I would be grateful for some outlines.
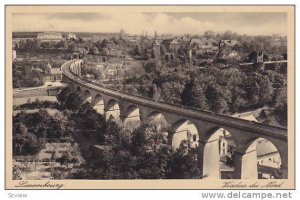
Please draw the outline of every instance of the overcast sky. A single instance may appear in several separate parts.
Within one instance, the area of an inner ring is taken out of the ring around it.
[[[187,33],[194,34],[200,34],[208,30],[219,32],[224,32],[228,30],[241,34],[254,35],[266,35],[275,34],[286,35],[287,25],[287,16],[285,12],[279,13],[213,13],[185,12],[167,13],[159,12],[153,13],[132,12],[128,13],[54,13],[32,14],[13,14],[12,26],[14,31],[55,31],[78,32],[119,32],[122,27],[127,33],[134,34],[141,34],[143,30],[147,31],[149,35],[153,35],[155,29],[160,34],[167,33],[176,34],[183,34]]]

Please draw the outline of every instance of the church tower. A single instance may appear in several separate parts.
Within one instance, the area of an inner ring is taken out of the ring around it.
[[[257,58],[256,62],[259,63],[263,63],[264,62],[263,59],[264,56],[263,51],[259,51],[257,54]]]
[[[156,29],[154,35],[154,40],[152,45],[153,57],[157,59],[161,58],[160,57],[160,44],[157,39],[157,34]]]
[[[264,54],[263,51],[258,51],[256,58],[256,62],[255,64],[258,70],[263,71],[265,67],[264,61],[263,56],[264,58]]]

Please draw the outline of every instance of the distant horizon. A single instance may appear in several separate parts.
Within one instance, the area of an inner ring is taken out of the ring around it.
[[[48,32],[67,33],[79,33],[96,34],[118,34],[121,32],[93,32],[75,31],[58,31],[52,30],[54,31],[12,31],[12,33],[44,33]],[[241,34],[227,30],[228,31],[220,32],[216,32],[212,31],[216,34],[223,34],[227,32],[232,32],[230,33],[236,34],[240,36],[246,35],[247,36],[257,37],[262,36],[270,36],[277,35],[281,37],[287,37],[287,35],[282,35],[277,33],[261,35],[257,35]],[[196,34],[186,33],[179,34],[169,33],[157,34],[158,36],[163,35],[182,36],[186,35],[195,36],[200,36],[204,34],[205,32],[203,33],[198,33],[200,34],[194,33]],[[126,32],[125,33],[126,35],[133,36],[142,36],[143,34],[144,33],[134,34],[130,34]],[[151,34],[147,33],[148,37],[152,37],[155,35],[151,33],[149,33]],[[209,29],[208,31],[210,31]]]
[[[13,32],[47,32],[52,31],[56,32],[107,33],[118,33],[122,29],[130,35],[141,35],[143,31],[147,31],[149,36],[154,35],[155,29],[159,35],[165,34],[180,35],[188,34],[193,35],[200,35],[207,31],[212,31],[216,33],[224,33],[228,31],[242,35],[256,36],[273,35],[287,36],[287,15],[283,12],[253,12],[241,13],[235,12],[225,13],[191,12],[141,12],[113,13],[104,12],[98,13],[89,13],[73,12],[71,13],[17,13],[13,14],[12,23],[12,28]]]

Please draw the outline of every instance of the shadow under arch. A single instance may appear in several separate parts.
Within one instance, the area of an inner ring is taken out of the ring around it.
[[[128,106],[124,114],[124,121],[123,123],[125,127],[130,126],[132,128],[136,128],[141,125],[140,111],[139,107],[136,105],[131,105],[129,106]]]
[[[168,138],[170,134],[169,133],[169,128],[170,128],[166,118],[165,115],[158,111],[153,111],[147,116],[146,121],[143,122],[143,124],[148,126],[149,127],[155,127],[156,130],[159,130],[163,138],[163,142],[166,144],[169,143],[169,139]]]
[[[91,92],[89,90],[85,90],[83,95],[84,101],[89,102],[91,103],[92,99]]]
[[[234,137],[232,137],[231,133],[225,129],[220,127],[218,127],[213,129],[206,134],[206,140],[204,144],[203,155],[203,175],[208,179],[219,179],[226,178],[224,179],[233,178],[234,168],[233,158],[235,151],[236,146]]]
[[[120,120],[120,107],[117,100],[112,98],[113,99],[110,99],[105,107],[105,115],[107,120],[109,119]]]
[[[171,128],[170,132],[171,130],[170,140],[171,138],[172,149],[174,150],[178,149],[183,141],[186,141],[187,146],[189,149],[193,148],[197,148],[199,144],[199,133],[197,128],[195,124],[189,120],[187,119],[181,119],[172,124]]]
[[[93,108],[99,113],[103,115],[105,112],[104,101],[101,95],[100,94],[96,94],[94,98],[93,104]]]
[[[148,123],[150,122],[157,123],[161,123],[163,124],[165,128],[169,127],[168,123],[165,116],[160,112],[158,111],[153,111],[147,116],[146,120],[147,118],[146,122]]]

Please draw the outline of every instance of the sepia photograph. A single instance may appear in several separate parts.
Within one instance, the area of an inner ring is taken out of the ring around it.
[[[5,136],[6,162],[6,189],[216,189],[293,189],[295,180],[294,83],[295,58],[294,51],[294,6],[136,6],[132,5],[114,6],[88,5],[60,6],[38,6],[6,5],[6,67],[6,132]]]

